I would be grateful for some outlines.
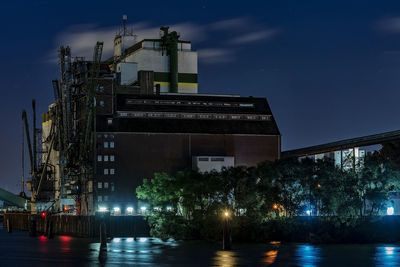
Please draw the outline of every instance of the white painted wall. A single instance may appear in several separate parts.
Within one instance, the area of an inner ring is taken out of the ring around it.
[[[234,157],[228,157],[230,156],[225,157],[221,156],[193,156],[192,159],[192,165],[193,169],[197,170],[200,172],[209,172],[213,170],[217,171],[221,171],[223,167],[234,167]]]

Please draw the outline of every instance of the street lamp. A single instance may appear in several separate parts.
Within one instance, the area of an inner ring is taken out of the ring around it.
[[[223,213],[223,250],[230,250],[231,248],[232,239],[231,236],[231,231],[229,221],[230,214],[229,210],[225,210]]]

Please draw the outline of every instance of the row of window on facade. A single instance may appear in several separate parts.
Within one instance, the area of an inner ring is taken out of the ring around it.
[[[115,160],[115,159],[114,155],[98,155],[97,161],[101,162],[102,161],[106,162],[109,161],[114,162]]]
[[[146,118],[144,117],[151,118],[163,118],[186,119],[220,119],[225,120],[229,119],[234,120],[258,120],[267,121],[271,120],[272,116],[270,115],[257,115],[235,114],[214,114],[210,113],[210,114],[186,113],[165,113],[167,112],[162,113],[140,112],[133,112],[129,113],[120,113],[120,117],[127,117],[128,115],[131,117]]]
[[[110,200],[109,199],[108,195],[104,195],[104,196],[99,195],[98,198],[98,202],[106,201]]]
[[[109,168],[104,168],[104,172],[103,170],[104,175],[114,175],[115,173],[115,169],[114,168],[108,169]]]
[[[216,106],[221,107],[219,106],[228,107],[254,107],[254,103],[248,103],[226,102],[216,102],[212,101],[212,102],[190,101],[168,100],[160,100],[140,99],[126,99],[126,104],[130,105],[145,104],[151,104],[170,105],[174,105],[205,106]]]
[[[114,141],[109,141],[111,142],[105,141],[104,144],[104,148],[114,148],[115,144],[114,145]]]
[[[110,187],[112,192],[116,191],[115,190],[115,188],[114,183],[102,182],[98,182],[98,189],[109,189],[109,185]]]

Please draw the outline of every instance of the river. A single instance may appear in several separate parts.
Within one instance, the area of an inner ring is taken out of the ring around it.
[[[75,238],[68,236],[57,236],[52,239],[48,239],[42,236],[34,237],[29,237],[27,232],[15,231],[10,234],[0,225],[0,266],[125,266],[129,265],[140,266],[354,266],[400,266],[400,246],[396,244],[368,244],[334,245],[315,245],[300,243],[283,244],[276,242],[265,244],[234,244],[232,251],[224,251],[220,249],[220,245],[206,242],[177,242],[172,240],[165,242],[152,238],[113,238],[108,242],[105,263],[99,263],[99,251],[100,245],[97,239]]]

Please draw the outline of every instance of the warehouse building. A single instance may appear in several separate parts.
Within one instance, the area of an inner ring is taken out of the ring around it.
[[[102,44],[97,44],[93,61],[71,57],[69,48],[60,48],[60,84],[55,83],[55,101],[43,117],[43,151],[55,151],[43,155],[42,163],[49,157],[49,165],[42,168],[47,169],[47,180],[53,183],[55,209],[76,214],[93,214],[100,209],[124,215],[140,213],[135,191],[144,178],[152,178],[155,172],[165,172],[170,174],[190,168],[204,172],[234,166],[254,166],[262,161],[279,159],[281,150],[281,136],[266,98],[246,97],[226,95],[198,94],[197,52],[193,50],[190,42],[180,40],[177,32],[169,32],[168,27],[162,27],[160,39],[148,39],[137,41],[137,36],[127,33],[125,28],[114,39],[114,56],[104,61],[100,61]],[[45,192],[35,192],[36,196],[43,196]]]

